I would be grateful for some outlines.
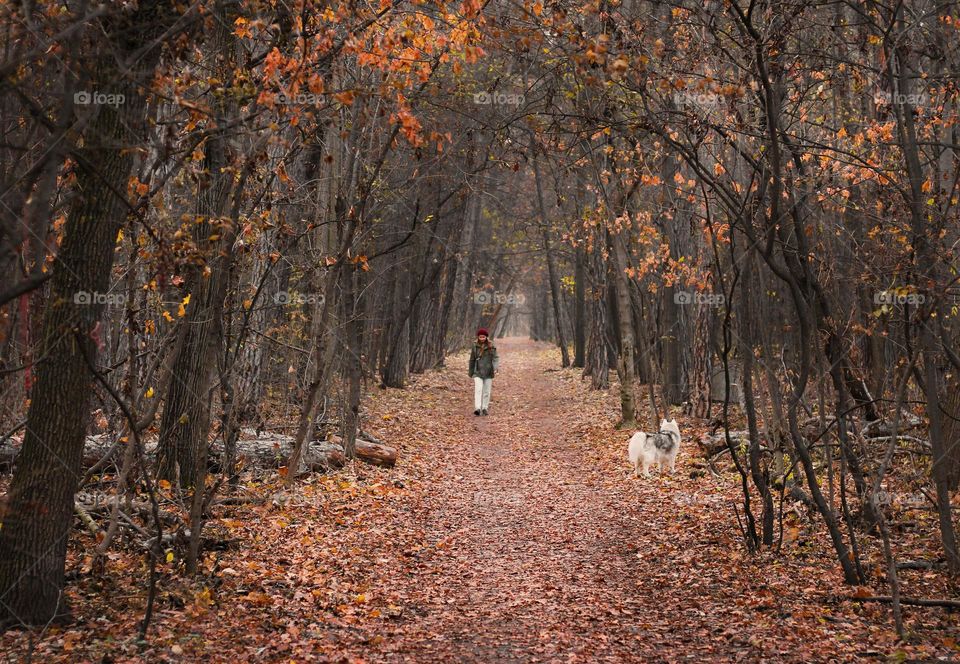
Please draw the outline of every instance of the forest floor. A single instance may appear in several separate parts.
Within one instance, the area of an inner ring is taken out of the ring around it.
[[[497,342],[501,359],[489,417],[474,417],[465,356],[450,357],[446,368],[416,377],[407,390],[374,390],[365,404],[365,428],[401,450],[399,464],[390,470],[358,465],[281,490],[276,478],[247,483],[247,492],[269,498],[262,504],[218,506],[208,531],[236,544],[207,554],[200,577],[188,583],[174,559],[163,568],[156,612],[146,644],[136,642],[136,623],[144,612],[144,556],[118,550],[100,576],[84,568],[84,536],[71,543],[69,596],[76,621],[37,633],[7,632],[0,646],[9,661],[181,661],[507,662],[742,661],[958,661],[958,621],[943,609],[904,607],[909,639],[897,642],[888,606],[841,599],[887,592],[879,579],[872,589],[845,586],[817,520],[789,510],[782,552],[746,553],[733,511],[740,487],[736,474],[697,474],[696,429],[679,418],[685,438],[675,476],[634,479],[625,457],[629,432],[615,431],[618,401],[614,391],[591,392],[576,370],[558,370],[558,351],[546,345],[511,339]],[[904,571],[906,594],[949,596],[933,573]],[[867,561],[879,561],[874,546],[865,546]],[[937,557],[935,549],[909,552]]]

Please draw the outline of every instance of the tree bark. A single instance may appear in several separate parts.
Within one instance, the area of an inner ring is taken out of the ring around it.
[[[618,426],[622,428],[631,428],[636,426],[636,413],[634,387],[635,377],[635,341],[632,317],[632,308],[626,271],[627,265],[626,251],[622,234],[613,235],[608,232],[607,239],[611,250],[613,277],[615,287],[618,310],[618,329],[620,344],[620,352],[618,358],[617,369],[620,385],[621,420]]]
[[[573,367],[580,368],[585,368],[586,329],[585,314],[586,305],[585,296],[585,264],[586,259],[583,247],[578,245],[575,251],[574,316],[574,352]]]
[[[923,208],[923,184],[926,178],[921,164],[912,104],[910,80],[907,69],[911,57],[906,43],[898,42],[890,54],[890,72],[896,94],[893,105],[896,112],[899,142],[905,158],[909,183],[912,242],[919,271],[926,277],[929,287],[937,284],[937,267],[939,262],[931,244]],[[952,519],[949,468],[949,451],[944,440],[940,406],[938,356],[933,328],[938,313],[935,306],[920,322],[920,346],[924,367],[923,390],[925,394],[932,454],[932,477],[936,490],[942,544],[948,567],[953,574],[960,574],[960,554]],[[902,6],[898,6],[896,19],[901,29],[905,29]]]
[[[548,275],[558,344],[561,352],[561,367],[570,367],[569,351],[563,322],[561,289],[555,259],[551,245],[549,223],[544,196],[538,156],[538,148],[533,146],[533,166],[541,226],[542,245],[548,269]],[[531,141],[536,140],[531,134]]]
[[[201,182],[196,214],[199,223],[194,225],[194,240],[198,248],[213,254],[204,266],[190,266],[186,282],[186,291],[190,297],[181,324],[179,350],[173,366],[173,380],[165,400],[160,430],[160,446],[158,458],[158,476],[173,481],[177,479],[183,488],[201,486],[207,470],[205,456],[209,431],[216,354],[222,334],[222,316],[233,253],[230,249],[237,234],[239,202],[235,201],[228,228],[221,227],[234,188],[235,174],[228,166],[232,163],[230,148],[232,103],[219,96],[214,104],[216,128],[207,143],[203,162],[210,181]],[[230,30],[233,22],[225,3],[217,3],[216,32],[211,43],[216,61],[215,70],[223,81],[230,81],[233,74],[235,38]]]
[[[344,413],[344,453],[349,460],[357,455],[357,436],[359,428],[359,415],[361,392],[362,367],[360,354],[362,346],[363,324],[359,309],[357,294],[363,292],[362,283],[356,284],[362,274],[361,270],[354,269],[355,275],[346,269],[341,272],[343,279],[343,296],[344,314],[346,318],[346,335],[344,347],[346,354],[345,362],[348,391],[348,401]]]
[[[69,212],[51,286],[50,297],[35,355],[39,359],[28,413],[25,439],[7,497],[7,508],[0,531],[0,626],[45,624],[66,612],[63,594],[66,550],[85,439],[91,383],[90,365],[95,365],[103,333],[100,322],[103,306],[96,299],[85,299],[80,293],[108,294],[117,238],[129,207],[123,196],[137,153],[128,147],[145,139],[145,100],[140,87],[149,80],[161,49],[155,46],[139,59],[136,70],[122,70],[114,63],[126,61],[144,43],[143,27],[151,33],[161,27],[171,6],[165,2],[143,1],[136,10],[104,26],[107,37],[101,40],[114,46],[119,53],[101,53],[92,82],[96,89],[114,90],[125,96],[122,105],[96,107],[97,115],[83,135],[83,145],[74,150],[78,157],[76,195]]]

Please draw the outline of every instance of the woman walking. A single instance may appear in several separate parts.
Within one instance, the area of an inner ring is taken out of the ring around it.
[[[498,358],[497,351],[489,339],[487,330],[481,327],[477,332],[477,339],[470,356],[469,367],[469,374],[475,381],[475,406],[474,415],[488,415],[488,410],[491,392],[492,380],[498,368]]]

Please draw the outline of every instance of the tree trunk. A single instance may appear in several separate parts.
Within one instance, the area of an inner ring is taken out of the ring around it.
[[[573,367],[584,368],[585,364],[586,330],[585,315],[586,304],[585,299],[585,268],[584,264],[586,259],[583,247],[578,245],[575,251],[574,316],[573,332],[574,338],[574,352]]]
[[[570,367],[570,360],[562,312],[562,301],[559,278],[550,239],[550,230],[543,190],[537,149],[534,145],[533,152],[533,165],[540,217],[542,244],[548,269],[548,275],[558,344],[561,351],[561,367]]]
[[[168,7],[167,2],[143,1],[131,15],[121,17],[107,26],[107,38],[97,41],[113,45],[120,53],[103,53],[91,82],[93,89],[113,90],[125,96],[123,105],[97,107],[97,115],[84,133],[77,166],[76,196],[70,208],[50,290],[50,297],[35,355],[39,359],[28,412],[25,439],[9,491],[0,537],[0,625],[43,625],[66,612],[63,595],[65,557],[85,439],[91,383],[90,366],[95,366],[103,332],[100,321],[103,305],[89,294],[108,294],[117,237],[127,213],[127,202],[116,192],[125,192],[137,152],[128,146],[146,139],[144,98],[140,89],[149,79],[161,48],[151,48],[137,63],[137,71],[119,71],[113,64],[127,59],[147,38],[137,26],[158,29]]]
[[[201,486],[206,473],[205,453],[207,449],[216,355],[222,335],[222,314],[233,253],[231,249],[236,234],[239,210],[234,208],[229,230],[221,227],[234,186],[236,174],[228,167],[233,161],[229,153],[230,132],[222,128],[229,126],[233,112],[232,103],[221,97],[215,104],[217,130],[207,140],[204,164],[210,181],[198,185],[197,223],[194,227],[194,240],[197,247],[213,254],[204,266],[190,266],[186,282],[186,291],[190,298],[180,325],[181,341],[173,370],[174,379],[165,400],[159,436],[158,476],[170,480],[178,479],[182,488]],[[211,44],[216,62],[215,68],[222,80],[229,81],[233,73],[234,37],[230,31],[232,19],[218,3],[217,30]]]
[[[954,370],[949,380],[945,392],[945,397],[941,402],[941,408],[943,413],[942,424],[942,436],[946,449],[941,462],[945,467],[948,491],[955,492],[960,486],[960,379]]]
[[[608,320],[607,277],[608,267],[601,252],[602,246],[599,242],[595,242],[590,257],[589,271],[591,276],[591,288],[589,302],[589,329],[583,373],[591,376],[591,388],[596,389],[607,389],[609,385],[609,370],[611,365],[609,357],[610,349],[608,334],[611,327]]]
[[[749,276],[752,272],[752,253],[745,268],[746,278],[741,282],[741,306],[739,350],[742,364],[742,391],[750,438],[749,454],[748,454],[751,478],[760,495],[762,507],[761,522],[761,543],[766,546],[772,546],[774,539],[774,506],[769,484],[769,469],[766,462],[761,458],[761,443],[753,392],[753,370],[754,362],[753,339],[753,318],[752,303],[755,296],[751,288]]]
[[[635,376],[635,364],[634,353],[635,343],[628,278],[626,273],[627,259],[622,234],[612,235],[608,233],[607,240],[611,247],[612,266],[619,320],[618,328],[620,347],[617,368],[620,385],[621,420],[618,426],[622,428],[631,428],[636,426],[636,414],[634,388]]]
[[[926,180],[921,163],[912,104],[908,101],[912,96],[908,70],[910,56],[905,43],[898,42],[890,57],[891,78],[894,83],[895,101],[899,142],[904,154],[909,182],[912,242],[918,268],[931,284],[937,284],[937,267],[939,263],[927,234],[929,229],[923,208],[923,184]],[[951,508],[948,450],[944,441],[938,385],[940,380],[936,345],[933,328],[938,311],[934,310],[920,322],[920,345],[924,366],[923,390],[925,394],[932,454],[932,477],[936,490],[942,545],[949,570],[954,574],[960,574],[960,553],[958,549]],[[904,29],[903,7],[897,6],[897,21]]]
[[[357,293],[363,293],[363,288],[361,280],[362,271],[345,269],[341,273],[343,280],[343,303],[346,320],[345,351],[346,378],[348,387],[348,400],[344,413],[344,453],[349,460],[357,455],[357,436],[359,428],[359,413],[361,393],[362,364],[360,355],[363,341],[363,322],[358,304]]]
[[[693,417],[708,418],[710,413],[711,405],[710,386],[711,388],[712,354],[709,341],[709,323],[711,316],[710,308],[705,304],[699,303],[696,307],[693,342],[693,357],[692,388],[691,399]]]
[[[682,347],[680,343],[681,325],[684,316],[674,298],[675,290],[673,286],[666,286],[661,290],[662,322],[662,330],[659,336],[661,345],[663,374],[662,396],[665,404],[680,405],[685,398],[685,386],[682,381],[681,358]]]

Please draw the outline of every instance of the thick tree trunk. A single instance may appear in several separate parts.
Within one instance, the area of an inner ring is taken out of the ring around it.
[[[611,326],[608,320],[607,277],[608,267],[601,253],[602,245],[596,241],[590,256],[591,290],[589,300],[589,333],[587,341],[583,373],[591,377],[591,388],[596,389],[605,389],[609,388],[610,350],[609,335]]]
[[[711,405],[711,398],[710,389],[712,365],[712,353],[709,341],[709,323],[711,316],[710,308],[706,304],[701,303],[696,305],[693,341],[693,363],[691,399],[693,417],[708,418],[710,413]]]
[[[190,301],[185,307],[185,316],[181,322],[179,351],[174,361],[173,380],[165,400],[160,432],[158,476],[170,480],[179,479],[181,487],[201,486],[206,473],[205,455],[208,441],[216,355],[222,335],[222,314],[233,254],[231,247],[237,232],[237,210],[233,211],[230,229],[221,228],[237,175],[228,167],[232,162],[229,152],[230,133],[224,128],[230,124],[232,111],[228,101],[221,99],[215,105],[216,115],[213,120],[218,128],[206,143],[204,162],[209,181],[200,184],[194,237],[197,247],[212,254],[206,265],[189,267],[186,286]],[[234,41],[231,16],[218,6],[217,30],[211,45],[214,49],[215,69],[225,81],[233,75]]]
[[[383,368],[381,373],[382,385],[386,387],[404,388],[408,376],[409,360],[409,347],[410,321],[408,316],[402,322],[399,327],[394,330],[396,336],[391,340],[391,349],[387,363]]]
[[[471,293],[474,266],[476,262],[477,235],[476,229],[482,209],[480,196],[474,193],[466,205],[463,228],[457,250],[458,264],[453,290],[453,299],[451,305],[452,331],[450,338],[446,340],[447,351],[459,350],[465,343],[465,332],[472,322],[470,315],[473,304]]]
[[[674,286],[665,286],[662,290],[661,302],[662,310],[662,329],[659,337],[661,344],[663,375],[662,395],[665,403],[676,405],[681,404],[685,398],[685,386],[682,379],[681,358],[682,347],[680,343],[681,326],[683,317],[679,307],[674,298],[675,290]]]
[[[942,436],[946,449],[940,460],[944,466],[948,490],[954,493],[960,486],[960,379],[954,371],[949,379],[945,391],[945,398],[940,402],[943,413],[942,422]]]
[[[78,147],[76,197],[69,212],[51,286],[50,299],[35,355],[39,359],[27,417],[26,436],[9,491],[0,537],[0,626],[13,624],[42,625],[64,613],[64,564],[85,438],[92,378],[89,365],[95,365],[103,334],[100,321],[103,306],[91,294],[108,294],[117,238],[129,207],[119,192],[125,192],[137,152],[128,148],[144,139],[145,102],[140,87],[150,77],[160,49],[155,47],[139,60],[137,72],[119,71],[111,65],[135,52],[141,43],[139,25],[156,29],[169,7],[165,2],[144,2],[130,15],[111,24],[106,41],[120,53],[103,54],[92,82],[94,89],[111,90],[124,95],[124,104],[96,108],[97,115],[84,133],[82,147]]]
[[[636,413],[634,387],[635,377],[635,341],[628,278],[626,272],[627,264],[626,251],[622,234],[612,235],[608,234],[608,241],[611,247],[613,277],[616,293],[619,320],[618,327],[620,346],[617,368],[620,384],[621,420],[618,426],[622,428],[633,428],[636,424]]]
[[[761,457],[761,442],[754,399],[753,382],[754,351],[753,346],[753,303],[754,296],[749,278],[752,260],[749,258],[745,271],[748,276],[742,281],[740,302],[741,308],[739,349],[742,365],[742,391],[750,438],[749,451],[748,455],[751,478],[760,495],[762,508],[761,521],[761,541],[764,546],[772,546],[774,539],[774,505],[769,483],[769,469],[767,463]]]
[[[891,73],[897,70],[893,80],[897,99],[893,105],[896,111],[899,143],[904,154],[909,182],[912,241],[918,267],[931,284],[937,285],[938,260],[927,234],[931,231],[925,218],[923,184],[927,180],[922,168],[911,98],[910,67],[910,54],[906,43],[898,42],[890,60]],[[939,391],[940,378],[938,366],[938,355],[933,327],[938,313],[935,307],[931,314],[920,322],[920,345],[924,367],[923,391],[925,395],[932,455],[932,477],[936,490],[941,539],[948,568],[954,574],[960,574],[960,553],[952,518],[949,465],[949,453],[944,436]],[[902,6],[897,6],[897,20],[901,29],[905,29]]]

